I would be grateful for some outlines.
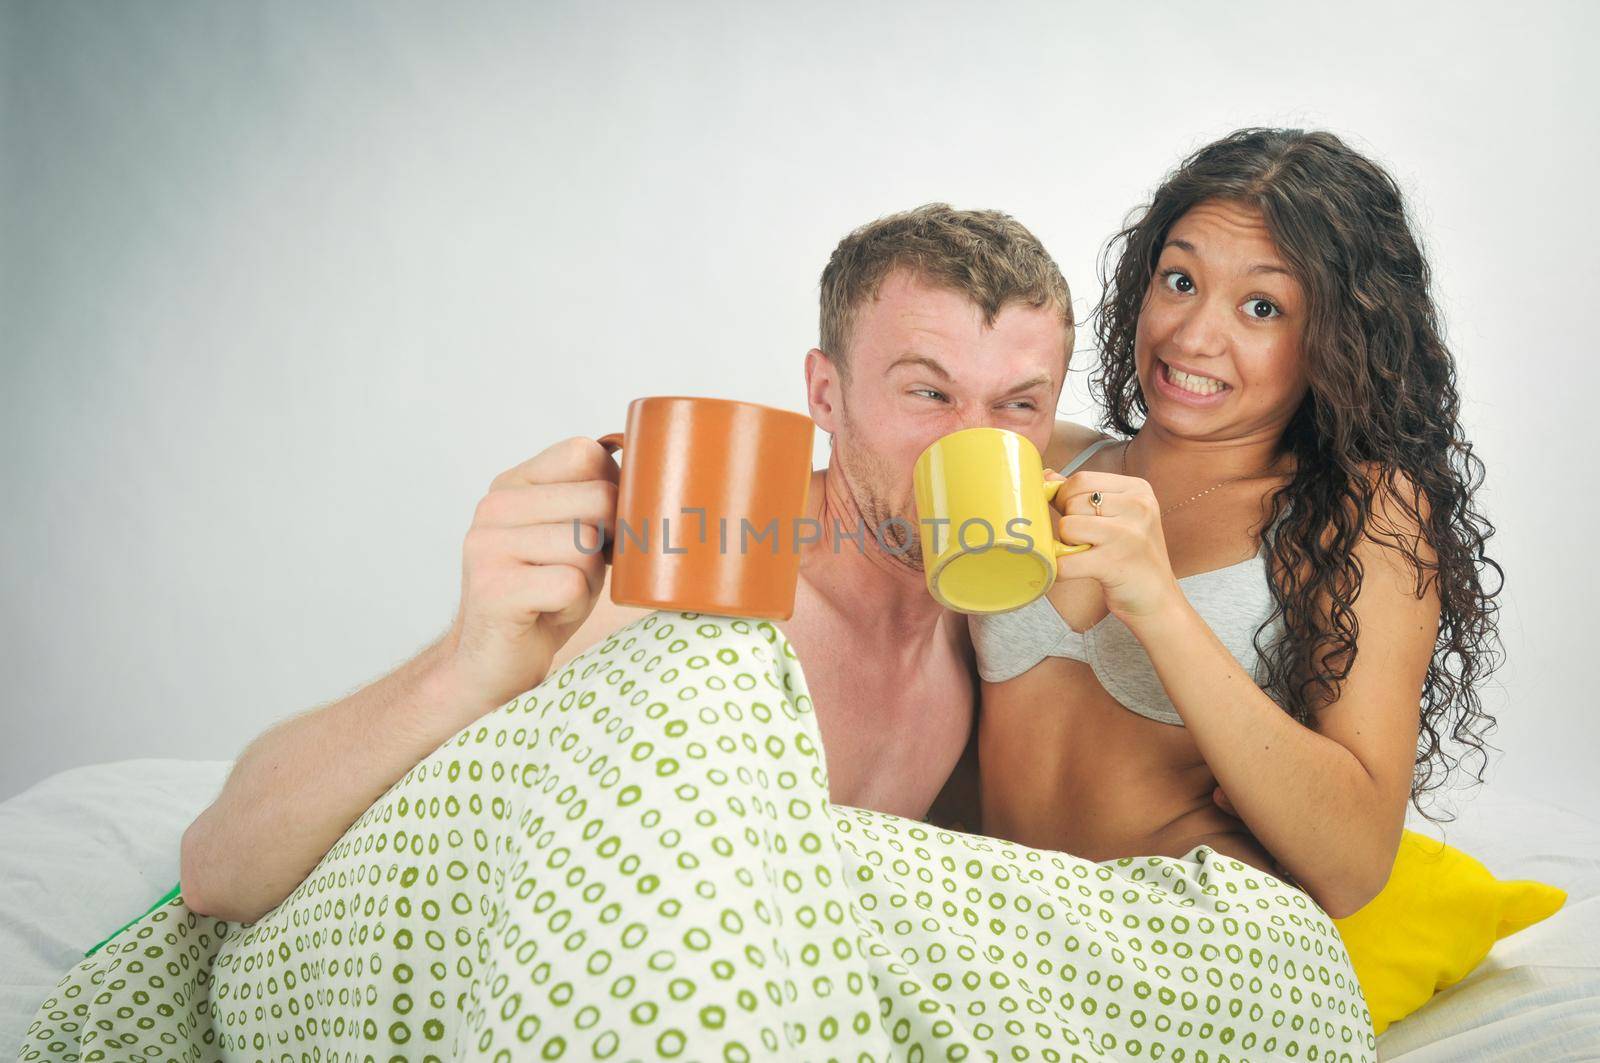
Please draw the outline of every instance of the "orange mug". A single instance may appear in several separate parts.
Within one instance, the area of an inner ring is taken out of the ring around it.
[[[621,464],[615,525],[606,537],[605,553],[611,565],[611,598],[616,604],[768,619],[788,619],[793,613],[802,541],[801,533],[812,469],[813,421],[806,415],[746,402],[701,397],[659,396],[632,400],[623,431],[598,438],[609,453],[627,449]]]

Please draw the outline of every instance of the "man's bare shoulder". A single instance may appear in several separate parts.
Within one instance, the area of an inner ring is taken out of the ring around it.
[[[1047,469],[1060,469],[1087,447],[1104,438],[1108,438],[1108,434],[1091,427],[1058,418],[1054,424],[1050,444],[1041,456]]]

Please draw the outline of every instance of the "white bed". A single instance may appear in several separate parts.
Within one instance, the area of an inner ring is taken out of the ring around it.
[[[61,772],[0,805],[0,1046],[10,1059],[35,1009],[59,976],[95,942],[144,910],[176,881],[181,830],[220,787],[229,762],[145,759],[96,765]],[[1476,857],[1502,878],[1537,878],[1568,890],[1568,902],[1555,916],[1499,943],[1473,974],[1382,1035],[1380,1058],[1419,1063],[1468,1060],[1537,1061],[1600,1060],[1600,821],[1572,811],[1483,788],[1470,794],[1444,840]],[[1413,810],[1411,827],[1438,836]]]

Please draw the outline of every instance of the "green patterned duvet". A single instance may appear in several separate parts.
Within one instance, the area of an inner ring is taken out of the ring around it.
[[[1364,999],[1333,922],[1303,891],[1203,845],[1180,857],[1134,857],[1100,863],[830,803],[819,737],[801,668],[786,638],[770,623],[657,611],[621,629],[528,693],[469,726],[415,767],[354,823],[313,872],[279,907],[251,925],[198,917],[177,898],[142,918],[66,974],[29,1029],[20,1059],[109,1060],[947,1059],[1374,1060],[1376,1043]]]

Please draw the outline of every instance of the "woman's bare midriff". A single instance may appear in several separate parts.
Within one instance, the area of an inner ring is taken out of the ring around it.
[[[1285,872],[1239,819],[1224,812],[1211,797],[1217,782],[1186,728],[1142,717],[1122,706],[1105,691],[1084,662],[1049,657],[1023,675],[1002,684],[984,684],[978,739],[983,833],[1039,848],[1065,852],[1095,861],[1145,855],[1182,856],[1201,844],[1289,882]]]
[[[978,732],[982,833],[1100,861],[1140,855],[1182,856],[1201,844],[1286,881],[1294,882],[1243,823],[1217,805],[1211,796],[1218,783],[1186,727],[1153,720],[1127,709],[1107,693],[1087,663],[1048,656],[1018,677],[999,684],[982,683]],[[1209,496],[1207,512],[1179,511],[1163,524],[1173,572],[1207,572],[1256,555],[1261,545],[1258,532],[1270,519],[1269,493],[1287,481],[1283,475],[1239,479]],[[1057,580],[1046,598],[1072,629],[1084,632],[1107,615],[1103,590],[1091,579]],[[1081,468],[1124,473],[1115,446],[1095,453]]]

